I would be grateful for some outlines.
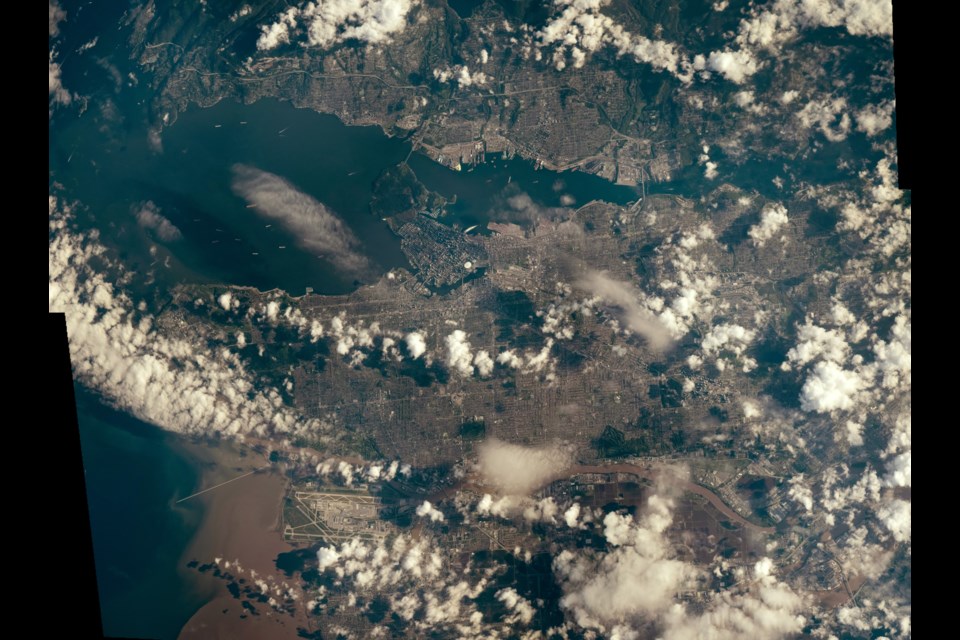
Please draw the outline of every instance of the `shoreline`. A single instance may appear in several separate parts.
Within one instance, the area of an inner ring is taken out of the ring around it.
[[[197,592],[204,595],[205,603],[186,621],[177,638],[188,640],[212,638],[235,638],[239,640],[266,638],[297,638],[297,627],[308,627],[306,616],[298,607],[292,615],[280,612],[265,604],[256,603],[256,615],[244,609],[241,599],[231,595],[228,585],[243,579],[248,587],[256,580],[265,580],[269,587],[282,592],[289,588],[300,595],[299,580],[286,577],[274,564],[278,554],[297,549],[283,540],[281,531],[283,502],[289,481],[274,470],[259,470],[264,462],[261,456],[249,453],[241,458],[239,445],[231,441],[204,441],[197,443],[182,439],[177,446],[198,465],[200,478],[199,491],[227,482],[211,491],[194,495],[190,500],[202,503],[203,515],[199,527],[178,561],[178,570]],[[187,563],[195,559],[201,566],[218,561],[220,570],[233,576],[232,580],[188,568]],[[243,478],[237,477],[257,470]]]

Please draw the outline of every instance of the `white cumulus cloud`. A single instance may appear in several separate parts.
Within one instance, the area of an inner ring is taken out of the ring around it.
[[[868,105],[856,112],[855,117],[857,130],[861,131],[869,137],[873,137],[881,133],[887,129],[892,125],[892,119],[895,103],[891,100],[875,105]]]
[[[424,501],[421,505],[417,507],[416,512],[417,516],[429,518],[433,522],[440,522],[444,521],[444,514],[440,511],[429,501]]]
[[[306,36],[306,45],[327,49],[335,45],[353,40],[373,44],[390,42],[392,36],[405,28],[409,11],[418,4],[417,0],[327,0],[320,2],[311,2],[289,7],[279,14],[275,22],[261,26],[261,34],[257,42],[258,50],[269,50],[291,42],[295,36]]]
[[[630,516],[612,512],[603,519],[604,536],[613,549],[605,554],[575,553],[565,549],[554,560],[553,567],[565,594],[559,603],[580,627],[613,634],[618,627],[623,634],[646,618],[662,615],[673,606],[675,593],[692,585],[699,572],[693,565],[677,559],[664,532],[673,520],[674,499],[659,491],[648,498],[643,516],[636,521]]]
[[[412,359],[416,360],[424,354],[426,350],[425,338],[422,333],[416,332],[411,332],[406,335],[404,339]]]
[[[707,67],[711,70],[720,74],[729,80],[737,84],[741,84],[749,77],[755,74],[759,68],[759,63],[749,51],[741,50],[724,50],[711,53],[707,59]]]
[[[895,540],[902,542],[908,542],[911,538],[911,502],[897,499],[890,502],[884,505],[879,509],[877,514],[880,520],[892,534]]]
[[[447,354],[446,363],[449,368],[464,377],[472,376],[474,372],[474,368],[472,361],[471,346],[464,331],[456,329],[444,339],[447,349]]]
[[[757,247],[763,246],[769,240],[779,233],[782,228],[788,223],[787,210],[782,204],[769,204],[762,210],[760,222],[749,229],[747,233]]]
[[[539,46],[553,49],[552,61],[557,71],[566,68],[569,59],[575,69],[583,67],[588,53],[594,53],[607,46],[614,48],[618,56],[631,55],[636,61],[648,64],[656,70],[668,72],[684,79],[690,79],[687,73],[688,63],[676,44],[632,34],[610,17],[601,13],[601,9],[610,4],[610,0],[555,0],[554,5],[560,12],[551,17],[536,35]]]
[[[802,388],[800,396],[802,410],[825,413],[837,410],[850,410],[856,405],[856,396],[863,386],[863,382],[856,372],[844,369],[832,361],[818,362],[806,379]]]

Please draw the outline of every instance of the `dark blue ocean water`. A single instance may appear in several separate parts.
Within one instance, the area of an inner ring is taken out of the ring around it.
[[[210,595],[195,591],[193,578],[182,565],[181,557],[199,525],[202,511],[197,500],[174,506],[174,501],[195,491],[198,474],[193,462],[177,449],[175,436],[103,405],[96,397],[78,386],[76,390],[79,421],[97,576],[105,634],[109,636],[153,638],[176,638],[182,626]]]

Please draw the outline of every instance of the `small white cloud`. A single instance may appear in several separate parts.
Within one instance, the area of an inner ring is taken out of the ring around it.
[[[734,96],[734,100],[737,105],[742,108],[746,108],[753,104],[754,104],[755,96],[753,91],[745,91],[747,90],[738,92]]]
[[[509,611],[513,612],[513,615],[509,616],[507,621],[512,624],[519,623],[523,625],[529,625],[535,615],[536,611],[529,601],[524,598],[513,588],[509,587],[498,591],[495,595],[496,599],[504,603]]]
[[[863,425],[850,420],[845,423],[842,433],[846,440],[850,446],[862,446],[864,442],[862,434],[863,430]]]
[[[277,321],[279,312],[280,304],[276,301],[271,301],[267,303],[265,309],[265,313],[266,317],[269,321],[274,323]]]
[[[98,36],[95,36],[93,39],[83,44],[77,49],[77,53],[81,54],[95,47],[98,41]]]
[[[422,517],[427,517],[433,522],[444,522],[444,514],[435,507],[428,501],[424,501],[416,510],[416,515]]]
[[[471,346],[464,331],[456,329],[444,339],[447,347],[447,354],[446,363],[449,368],[464,377],[472,376],[474,372],[474,367],[472,363]]]
[[[489,353],[485,350],[479,350],[474,357],[473,363],[476,368],[477,372],[480,377],[489,377],[493,371],[494,367],[494,362]]]
[[[759,64],[749,51],[741,50],[735,51],[729,50],[711,52],[707,60],[707,65],[709,69],[722,75],[729,80],[737,84],[741,84],[749,77],[758,72]]]
[[[238,10],[231,14],[229,18],[231,22],[236,22],[240,18],[244,17],[252,13],[252,7],[248,4],[243,4]]]
[[[714,180],[719,175],[717,170],[718,166],[716,162],[710,161],[709,160],[704,163],[704,177],[709,180]]]
[[[479,448],[478,468],[485,481],[508,494],[525,495],[560,475],[572,463],[572,453],[569,448],[557,445],[537,448],[523,446],[488,438]]]
[[[572,528],[576,528],[579,526],[578,519],[580,515],[580,504],[575,502],[564,512],[564,520],[568,527]]]
[[[842,303],[838,302],[834,304],[831,310],[830,315],[831,320],[836,324],[841,326],[854,324],[856,322],[856,318]]]
[[[807,103],[800,111],[796,113],[796,117],[804,128],[818,128],[823,135],[831,142],[838,142],[844,140],[848,136],[851,126],[851,119],[847,109],[847,102],[845,98],[840,97],[834,98],[814,99]]]
[[[892,125],[892,117],[895,103],[892,101],[886,101],[877,105],[868,105],[854,114],[857,125],[856,128],[867,135],[867,137],[875,137],[887,129]]]
[[[788,223],[787,210],[782,204],[776,203],[765,206],[761,213],[761,218],[760,222],[749,229],[748,234],[756,246],[761,247],[769,240],[779,233],[782,228]]]
[[[411,358],[415,360],[421,357],[425,353],[426,349],[425,338],[423,334],[418,332],[411,332],[406,335],[405,341],[410,354]]]
[[[286,44],[290,42],[291,34],[291,29],[296,28],[297,24],[298,11],[295,7],[291,7],[279,15],[276,22],[269,25],[263,25],[261,28],[261,34],[256,42],[258,50],[270,50],[278,47],[282,44]]]
[[[713,355],[723,350],[731,351],[736,355],[740,355],[743,351],[754,339],[755,332],[735,324],[724,323],[711,328],[701,343],[704,353]]]
[[[160,213],[160,209],[151,201],[146,201],[138,206],[135,211],[135,216],[139,225],[143,228],[150,230],[160,239],[164,241],[175,241],[182,238],[182,234],[179,228],[174,225],[171,221]]]
[[[814,324],[808,318],[804,325],[798,326],[798,343],[788,351],[784,369],[789,369],[790,364],[805,365],[818,359],[822,359],[841,364],[845,362],[849,356],[850,348],[840,331],[828,330]]]
[[[352,465],[344,461],[339,461],[337,471],[343,479],[345,485],[349,486],[352,485],[354,477],[354,469]]]
[[[519,368],[522,364],[522,359],[513,352],[513,350],[506,350],[498,354],[496,361],[497,363],[513,369]]]
[[[320,547],[317,552],[318,562],[318,568],[321,572],[332,566],[338,562],[340,555],[335,548],[329,547]]]

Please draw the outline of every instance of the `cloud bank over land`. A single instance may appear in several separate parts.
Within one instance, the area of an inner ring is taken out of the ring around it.
[[[565,594],[560,603],[580,628],[596,631],[612,638],[639,638],[654,622],[658,629],[657,636],[674,640],[709,638],[728,640],[745,637],[772,640],[786,637],[801,630],[805,619],[799,614],[807,607],[803,597],[775,578],[773,561],[763,557],[750,570],[742,566],[733,567],[720,558],[712,572],[716,577],[732,572],[735,583],[733,587],[712,593],[697,612],[690,611],[676,597],[678,593],[699,588],[708,573],[696,565],[679,558],[667,534],[680,492],[680,481],[688,476],[684,468],[666,467],[661,472],[652,493],[638,517],[611,511],[602,520],[603,535],[610,550],[604,552],[563,550],[554,558],[553,568]]]
[[[610,17],[601,13],[601,9],[609,5],[611,0],[555,0],[554,5],[561,10],[536,34],[538,46],[553,48],[552,61],[556,70],[563,70],[569,63],[575,68],[583,68],[588,55],[609,46],[616,50],[618,56],[631,56],[638,62],[648,64],[658,71],[664,71],[688,79],[689,63],[675,44],[630,33]]]
[[[852,36],[887,37],[892,36],[892,3],[888,0],[779,0],[753,7],[727,45],[721,49],[695,54],[686,52],[676,43],[632,33],[602,10],[610,5],[610,0],[555,0],[556,12],[541,29],[535,32],[536,60],[544,58],[541,49],[548,50],[551,64],[559,71],[568,67],[583,68],[591,55],[606,47],[613,49],[618,57],[629,56],[638,62],[650,65],[654,70],[667,72],[688,86],[696,76],[706,81],[716,74],[735,84],[743,84],[765,65],[764,56],[779,56],[784,44],[796,38],[805,30],[821,27],[842,27]],[[876,121],[868,118],[863,127],[870,131]],[[531,31],[529,25],[523,25],[524,30]]]
[[[136,304],[116,283],[129,280],[129,275],[112,263],[108,250],[92,235],[79,234],[72,229],[73,206],[51,195],[49,199],[49,311],[65,313],[75,379],[100,393],[106,401],[146,422],[180,433],[233,435],[307,434],[319,440],[327,439],[325,425],[316,419],[304,419],[289,407],[275,389],[261,387],[233,351],[211,349],[202,335],[167,331],[159,326],[144,304]],[[91,264],[106,264],[107,271]]]
[[[257,49],[265,51],[272,50],[283,44],[289,44],[296,38],[306,36],[306,46],[326,48],[352,40],[370,44],[388,43],[392,36],[405,28],[409,11],[418,4],[417,0],[328,0],[319,2],[311,2],[289,7],[278,15],[275,22],[261,26],[261,34],[257,41]]]
[[[537,614],[537,606],[512,587],[496,589],[493,569],[503,569],[501,564],[488,569],[470,566],[462,567],[441,542],[426,535],[411,536],[401,532],[391,541],[367,542],[355,537],[338,545],[321,547],[317,553],[318,569],[332,581],[331,587],[321,586],[316,598],[308,603],[308,608],[319,614],[335,605],[327,603],[327,594],[343,594],[351,607],[362,597],[368,601],[378,596],[396,620],[402,622],[407,631],[405,637],[425,637],[435,635],[473,640],[514,637],[539,638],[539,631],[524,631]],[[479,610],[480,596],[487,592],[504,606],[505,615],[492,619]],[[368,637],[386,637],[388,633],[376,633]]]
[[[802,31],[820,27],[843,27],[852,36],[887,37],[892,35],[892,3],[888,0],[777,0],[773,2],[754,6],[748,16],[740,21],[737,33],[729,47],[711,52],[708,56],[699,55],[694,58],[694,68],[698,70],[708,69],[737,84],[743,83],[763,66],[761,58],[767,55],[774,57],[782,55],[783,45],[799,36]]]
[[[672,606],[674,594],[691,584],[697,573],[693,566],[674,558],[669,542],[662,532],[672,523],[673,499],[653,494],[647,502],[645,515],[636,522],[631,516],[613,512],[607,514],[603,520],[603,533],[612,550],[598,557],[567,551],[562,552],[554,559],[554,570],[562,582],[565,593],[560,605],[570,612],[579,626],[604,633],[628,627],[644,617],[660,614]]]

